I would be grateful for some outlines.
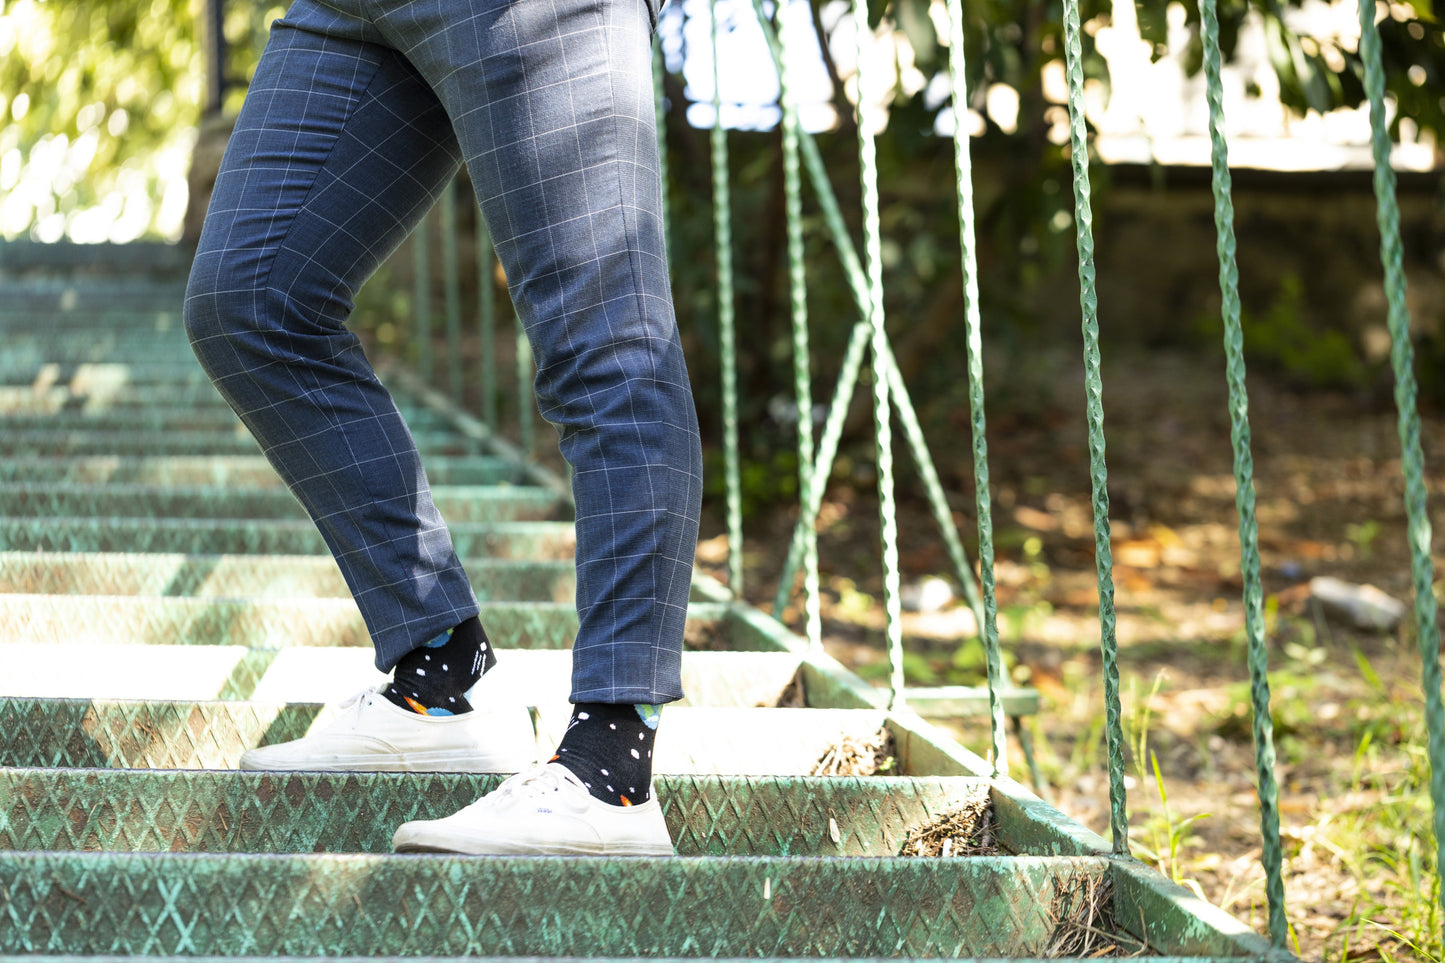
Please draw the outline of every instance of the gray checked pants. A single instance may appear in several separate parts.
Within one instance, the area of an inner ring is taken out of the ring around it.
[[[572,467],[576,507],[579,628],[573,658],[573,702],[664,703],[681,697],[680,656],[700,505],[701,460],[696,417],[674,316],[665,259],[650,60],[653,0],[299,0],[274,25],[225,156],[195,257],[185,304],[186,327],[199,360],[323,533],[366,620],[381,670],[479,608],[436,507],[411,434],[346,324],[358,288],[421,220],[462,162],[466,164],[537,362],[536,396]]]

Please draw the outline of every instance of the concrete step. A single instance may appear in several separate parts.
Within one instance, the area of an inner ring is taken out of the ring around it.
[[[0,482],[0,516],[15,517],[44,516],[111,518],[307,519],[306,512],[287,489],[242,489],[230,486],[169,486],[115,483],[93,484],[56,482]],[[556,493],[533,487],[498,485],[490,486],[436,486],[431,494],[443,517],[449,522],[507,522],[560,520],[570,515],[570,509]]]

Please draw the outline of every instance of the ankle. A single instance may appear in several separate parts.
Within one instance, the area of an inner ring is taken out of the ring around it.
[[[660,706],[622,704],[578,703],[556,753],[549,761],[563,765],[581,780],[593,797],[612,805],[628,806],[646,802],[651,796],[652,756],[660,712]]]
[[[460,714],[473,709],[465,694],[497,661],[479,620],[474,616],[403,655],[393,667],[393,680],[382,695],[398,707],[424,715],[441,716]]]

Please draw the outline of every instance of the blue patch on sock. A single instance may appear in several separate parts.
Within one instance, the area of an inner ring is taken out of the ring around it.
[[[448,629],[435,638],[425,643],[423,647],[434,648],[440,648],[450,641],[455,629]]]
[[[661,706],[642,704],[635,704],[634,708],[642,722],[651,730],[656,730],[660,721],[660,716]]]
[[[452,716],[456,714],[444,708],[437,708],[427,708],[427,716]]]

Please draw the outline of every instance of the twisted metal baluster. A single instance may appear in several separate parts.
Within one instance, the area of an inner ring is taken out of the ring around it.
[[[1270,934],[1275,946],[1284,950],[1287,939],[1275,761],[1266,650],[1250,432],[1231,187],[1224,127],[1218,18],[1215,0],[1201,0],[1205,60],[1212,154],[1212,176],[1231,424],[1246,631],[1253,712],[1253,729]]]
[[[1433,590],[1434,568],[1430,552],[1432,539],[1416,395],[1413,348],[1410,335],[1395,175],[1390,163],[1391,148],[1384,105],[1384,74],[1380,39],[1374,19],[1375,5],[1364,1],[1360,4],[1361,52],[1365,68],[1365,86],[1370,105],[1377,214],[1388,307],[1388,326],[1391,336],[1391,357],[1401,445],[1418,648],[1421,655],[1428,754],[1431,767],[1430,785],[1437,850],[1437,876],[1445,880],[1445,708],[1442,704],[1437,603]],[[1445,889],[1441,889],[1441,908],[1445,911]]]
[[[876,147],[873,131],[874,117],[865,91],[868,25],[866,0],[854,0],[857,48],[857,118],[862,196],[865,263],[869,297],[866,314],[870,324],[873,385],[873,394],[884,583],[885,630],[890,666],[890,707],[902,707],[904,700],[904,681],[893,455],[890,396],[887,361],[888,350],[884,322],[882,267]]]
[[[714,89],[713,93],[714,123],[711,133],[711,149],[714,197],[715,239],[718,280],[719,337],[720,341],[729,573],[728,586],[735,599],[743,597],[743,557],[737,381],[733,261],[727,135],[723,125],[718,40],[718,0],[712,0],[710,7]]]
[[[962,0],[947,0],[950,28],[949,66],[955,119],[955,167],[968,355],[968,373],[983,615],[979,633],[984,641],[988,679],[994,771],[997,776],[1008,773],[1006,721],[1001,692],[1004,681],[998,636],[994,570],[994,551],[987,449],[980,312],[978,291],[970,139],[966,128],[967,94]]]
[[[779,32],[781,44],[779,69],[780,97],[783,106],[782,134],[793,344],[795,401],[797,406],[797,433],[800,506],[813,505],[815,480],[813,469],[814,449],[807,298],[798,133],[800,124],[789,64],[789,44],[796,29],[788,25],[780,7],[779,17],[783,21]],[[821,614],[820,610],[817,532],[812,516],[800,513],[803,538],[803,598],[805,633],[811,647],[821,648]]]
[[[1078,0],[1064,0],[1064,17],[1071,146],[1075,199],[1075,214],[1083,322],[1086,398],[1096,550],[1096,562],[1100,608],[1101,642],[1106,708],[1106,734],[1110,782],[1111,828],[1115,853],[1128,853],[1128,829],[1124,780],[1124,756],[1117,659],[1117,645],[1102,397],[1091,203],[1083,93],[1082,47]]]

